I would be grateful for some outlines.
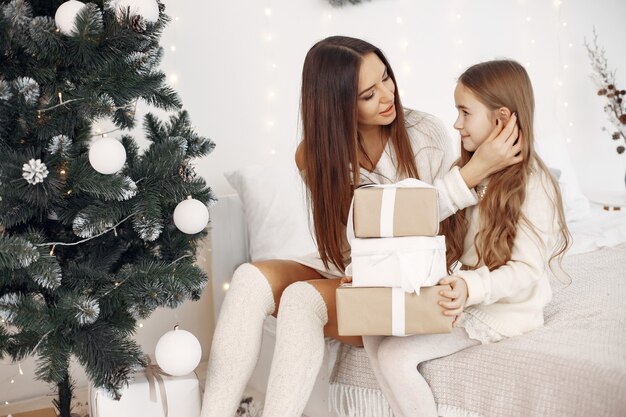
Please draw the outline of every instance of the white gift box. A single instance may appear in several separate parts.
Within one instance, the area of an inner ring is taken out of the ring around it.
[[[447,276],[445,237],[441,235],[432,237],[419,236],[384,238],[353,239],[351,243],[352,253],[352,264],[345,274],[352,275],[352,287],[400,287],[406,292],[414,292],[419,294],[420,288],[437,285],[440,279]]]
[[[151,400],[150,384],[144,371],[135,374],[132,382],[122,390],[122,398],[117,402],[103,389],[95,389],[91,386],[89,392],[90,401],[91,417],[135,417],[139,416],[158,417],[165,417],[164,403],[158,381],[154,381],[153,395]],[[163,381],[168,412],[166,417],[199,417],[201,409],[201,395],[198,378],[192,373],[185,376],[175,377],[165,374],[161,374]]]

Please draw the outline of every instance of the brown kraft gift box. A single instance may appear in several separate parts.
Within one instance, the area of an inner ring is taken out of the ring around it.
[[[381,335],[379,336],[393,335],[392,314],[392,288],[376,287],[363,287],[341,286],[336,289],[336,300],[338,327],[339,335],[344,336]],[[438,302],[446,299],[438,293],[442,290],[451,290],[450,285],[440,285],[421,288],[420,295],[413,293],[404,293],[405,313],[404,319],[405,325],[404,331],[406,335],[418,334],[451,333],[454,317],[443,315],[443,309]]]
[[[437,236],[439,229],[439,217],[437,189],[432,188],[406,187],[398,187],[395,192],[395,201],[393,213],[393,236],[381,236],[382,232],[380,226],[381,219],[382,199],[384,189],[376,186],[359,188],[354,191],[354,203],[353,212],[355,237],[360,238],[384,237],[421,236]]]

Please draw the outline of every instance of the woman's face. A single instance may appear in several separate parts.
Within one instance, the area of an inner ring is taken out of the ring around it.
[[[454,128],[459,131],[463,148],[469,152],[474,152],[487,138],[495,126],[496,118],[496,111],[489,110],[485,105],[476,98],[472,91],[459,82],[456,87],[454,93],[455,105],[458,111],[458,116],[454,124]]]
[[[395,85],[388,73],[385,65],[376,54],[373,52],[363,56],[359,72],[357,106],[359,127],[388,125],[393,122],[396,116],[396,110],[394,104]]]

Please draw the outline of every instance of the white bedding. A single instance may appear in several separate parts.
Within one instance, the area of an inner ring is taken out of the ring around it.
[[[606,211],[597,206],[592,206],[590,213],[586,216],[576,221],[569,223],[569,227],[573,238],[573,244],[566,256],[588,252],[604,247],[612,247],[620,244],[626,242],[626,209],[621,211]]]

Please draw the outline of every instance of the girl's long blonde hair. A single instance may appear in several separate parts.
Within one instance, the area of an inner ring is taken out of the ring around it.
[[[565,219],[562,200],[558,185],[542,160],[535,152],[533,119],[534,109],[534,95],[529,77],[523,66],[513,60],[495,60],[477,64],[467,69],[459,78],[458,82],[471,91],[479,101],[492,111],[504,107],[518,114],[518,125],[522,133],[521,146],[522,161],[490,176],[486,193],[480,204],[480,226],[474,242],[478,256],[478,264],[468,266],[475,269],[482,262],[491,270],[498,268],[511,259],[514,241],[519,221],[525,221],[534,231],[534,227],[521,211],[525,199],[530,172],[534,167],[540,170],[553,190],[555,208],[560,226],[560,237],[548,264],[565,253],[570,244],[570,236]],[[462,256],[465,237],[468,229],[468,221],[464,209],[443,222],[443,229],[446,234],[448,269]],[[458,165],[462,167],[470,160],[473,154],[462,148]]]

